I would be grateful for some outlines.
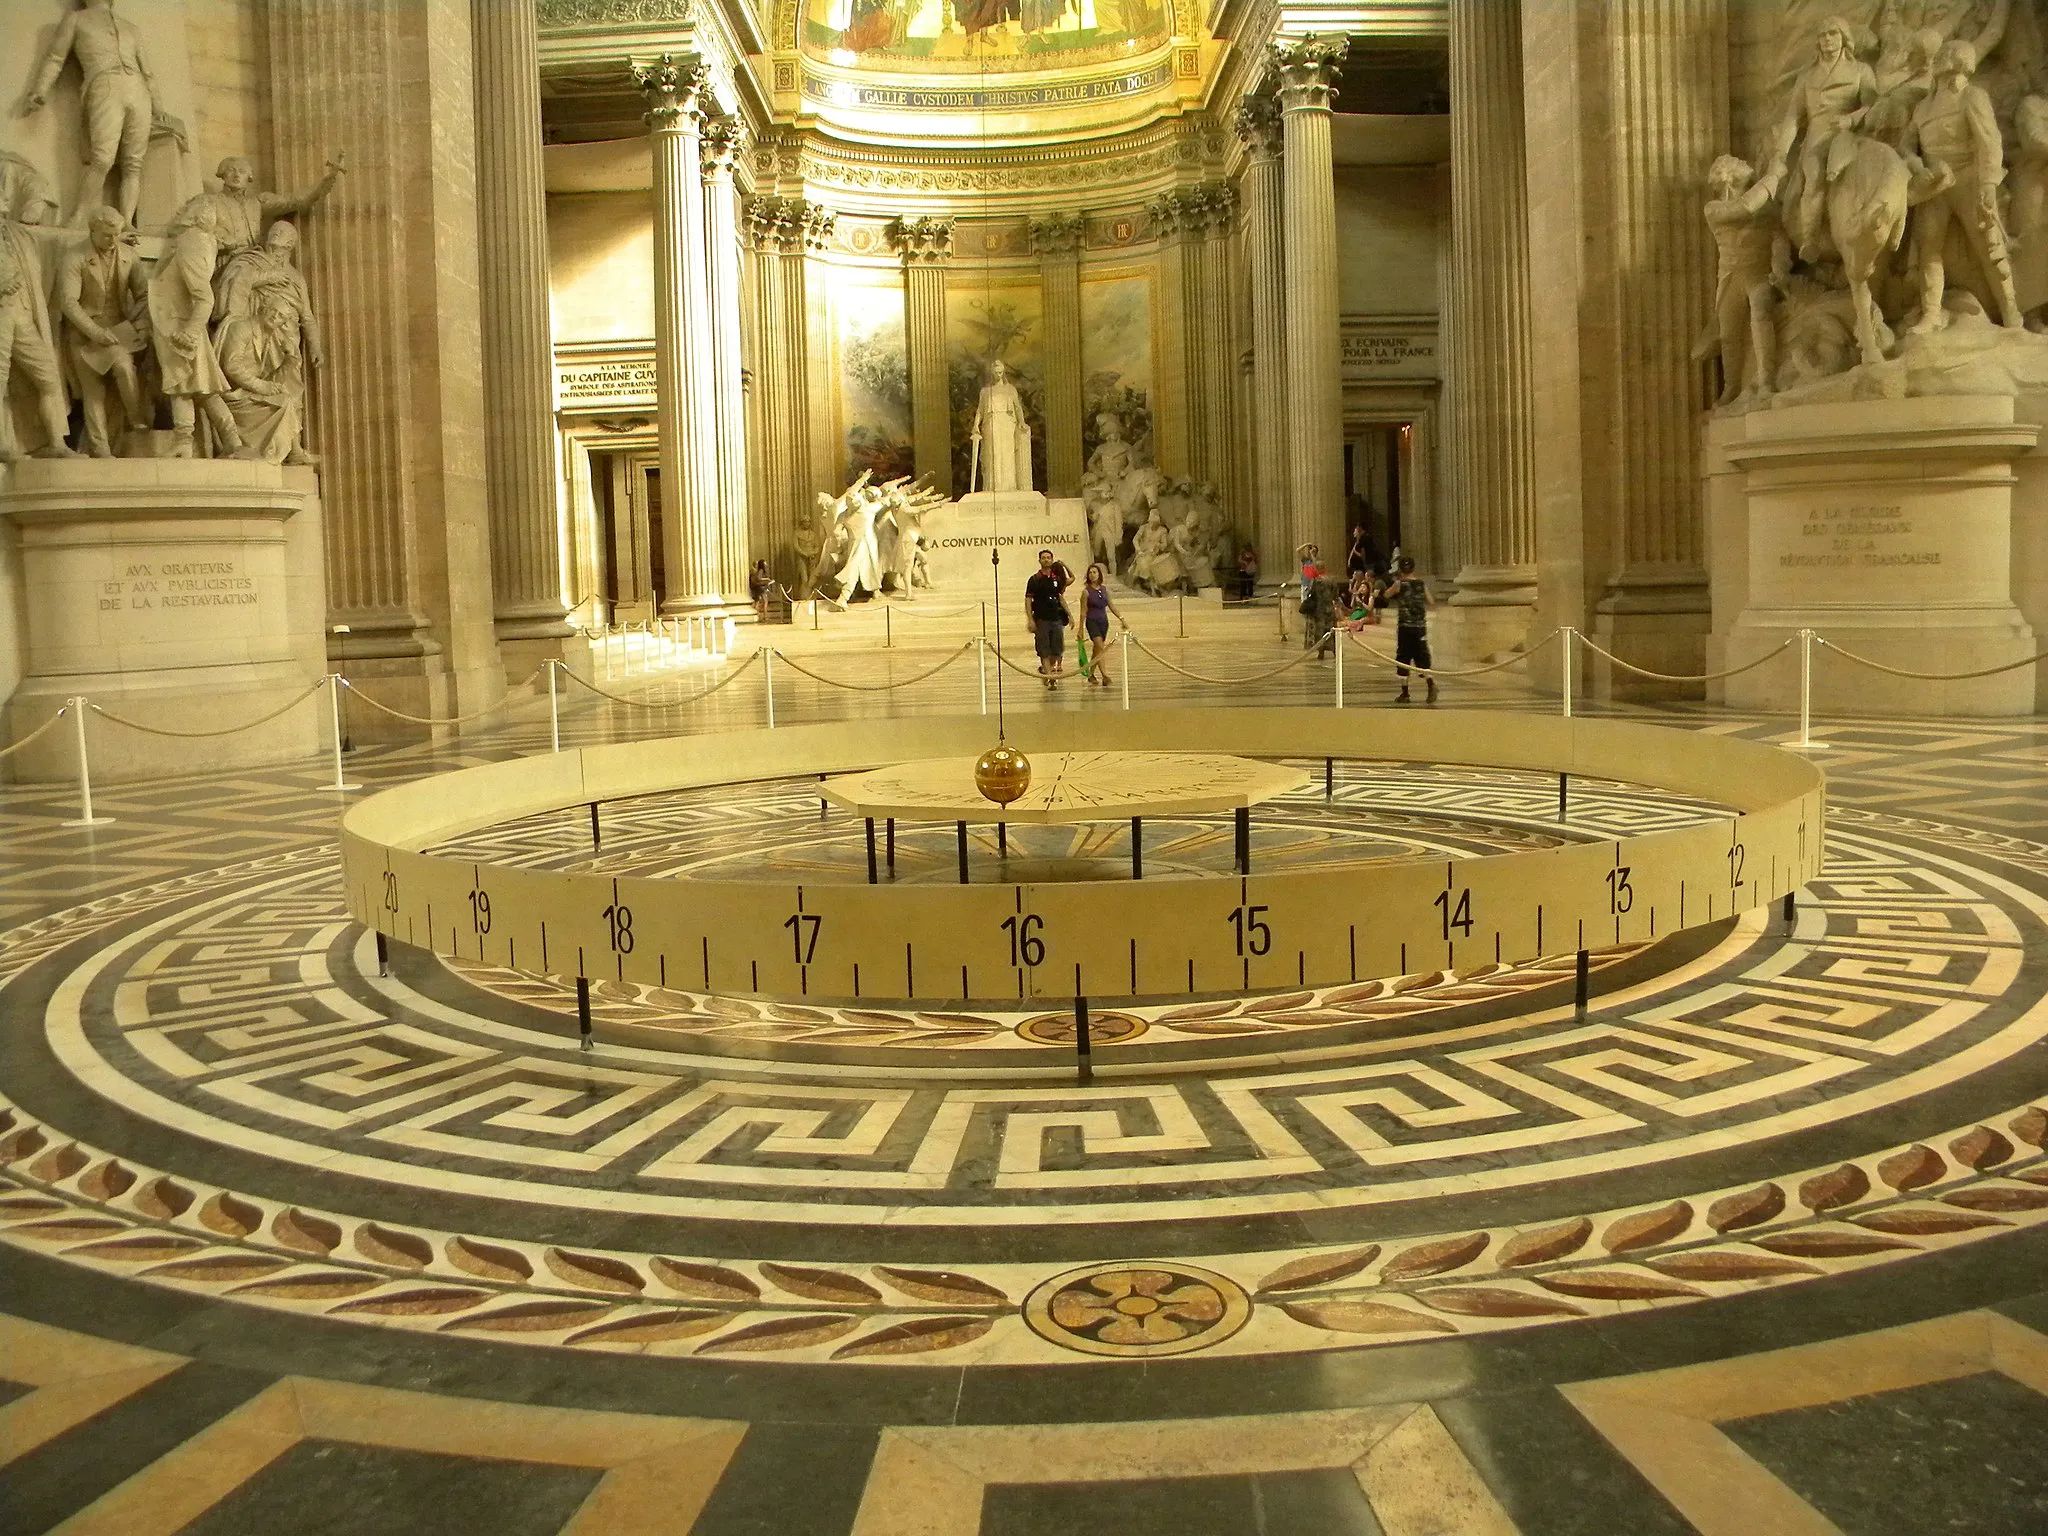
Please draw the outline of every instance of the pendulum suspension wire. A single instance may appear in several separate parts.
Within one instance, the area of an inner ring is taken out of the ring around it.
[[[1001,612],[999,526],[996,494],[990,493],[992,590],[995,610],[995,648],[1001,661]],[[982,32],[972,34],[978,63],[980,131],[985,154],[989,146],[988,95],[988,46]],[[993,311],[993,256],[986,234],[992,218],[992,184],[984,187],[983,258],[984,308]],[[976,419],[971,428],[973,446],[967,495],[976,491],[975,479],[987,477],[981,468],[979,415],[977,403]],[[999,745],[1007,742],[1003,668],[1000,664],[996,669],[996,696]]]

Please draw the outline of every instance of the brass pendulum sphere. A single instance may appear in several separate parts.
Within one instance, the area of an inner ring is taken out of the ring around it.
[[[1008,805],[1028,792],[1031,780],[1031,764],[1023,753],[1006,745],[998,745],[983,754],[976,762],[974,772],[976,785],[983,797],[999,805]]]

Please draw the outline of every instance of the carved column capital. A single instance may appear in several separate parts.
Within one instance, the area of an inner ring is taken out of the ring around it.
[[[927,218],[905,219],[898,216],[886,228],[887,237],[906,267],[942,264],[952,255],[955,221],[947,218]]]
[[[651,64],[633,62],[628,66],[647,103],[646,119],[655,131],[675,131],[683,128],[685,119],[699,117],[702,112],[702,99],[708,80],[708,69],[693,56],[678,57],[665,53]]]
[[[700,134],[700,167],[705,180],[730,179],[736,162],[748,147],[744,127],[737,118],[722,117],[705,121]]]
[[[1031,249],[1035,254],[1065,256],[1078,254],[1085,241],[1086,226],[1084,216],[1079,213],[1056,213],[1042,218],[1030,219],[1027,228]]]
[[[1245,145],[1253,162],[1260,163],[1278,159],[1282,151],[1282,108],[1277,94],[1247,95],[1237,109],[1233,124],[1236,134]]]
[[[1278,41],[1269,45],[1269,61],[1280,82],[1280,97],[1284,111],[1329,110],[1336,96],[1338,71],[1348,50],[1348,38],[1311,36]]]
[[[774,254],[798,254],[823,248],[836,223],[836,213],[816,203],[766,194],[745,197],[741,217],[741,229],[750,247],[758,252]]]
[[[798,236],[801,249],[812,251],[822,250],[836,225],[836,212],[821,205],[804,200],[794,200],[797,213]]]
[[[1236,204],[1236,192],[1224,182],[1207,182],[1168,191],[1147,204],[1146,211],[1157,233],[1163,238],[1202,239],[1227,232]]]

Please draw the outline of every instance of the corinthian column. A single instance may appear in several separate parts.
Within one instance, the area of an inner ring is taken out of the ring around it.
[[[1293,565],[1286,509],[1289,504],[1287,391],[1281,111],[1277,96],[1250,96],[1241,105],[1234,124],[1249,153],[1240,189],[1252,329],[1251,418],[1251,504],[1246,510],[1265,573],[1286,572]]]
[[[485,394],[491,405],[484,423],[495,622],[508,674],[522,677],[545,656],[561,654],[561,639],[571,634],[562,582],[560,523],[555,469],[545,196],[541,149],[536,11],[530,6],[479,2],[471,6],[475,63],[480,294]]]
[[[1029,221],[1028,230],[1032,248],[1039,255],[1045,328],[1047,491],[1050,496],[1067,497],[1078,495],[1082,469],[1083,411],[1079,263],[1086,223],[1080,214],[1057,214]]]
[[[949,496],[953,495],[945,318],[945,265],[953,250],[954,220],[941,218],[895,219],[887,231],[902,260],[905,277],[906,345],[909,365],[915,473]]]
[[[722,602],[719,511],[714,484],[717,446],[716,417],[712,404],[711,317],[704,204],[700,189],[700,112],[706,69],[665,54],[654,65],[634,67],[647,101],[653,151],[656,381],[665,577],[664,612],[717,606]]]
[[[1444,454],[1459,557],[1453,621],[1463,653],[1476,658],[1511,647],[1526,638],[1536,590],[1530,297],[1519,5],[1453,6],[1451,20],[1451,185],[1450,290],[1445,307],[1447,412],[1453,425]]]
[[[1336,540],[1343,533],[1343,432],[1340,369],[1339,307],[1330,116],[1337,69],[1348,48],[1345,39],[1311,38],[1273,43],[1270,58],[1280,81],[1284,159],[1283,196],[1287,274],[1284,305],[1288,377],[1289,543]]]
[[[748,520],[748,486],[741,331],[741,279],[737,197],[732,168],[744,138],[739,124],[731,118],[706,124],[700,143],[707,242],[715,477],[713,486],[719,534],[719,584],[727,604],[747,604],[751,541]]]

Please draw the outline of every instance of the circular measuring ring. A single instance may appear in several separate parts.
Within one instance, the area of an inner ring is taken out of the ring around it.
[[[1450,860],[1368,862],[1195,878],[906,885],[640,878],[507,867],[419,851],[486,827],[548,811],[685,789],[860,770],[925,757],[970,756],[987,745],[991,724],[980,716],[758,730],[592,747],[469,768],[378,793],[350,809],[340,825],[346,900],[353,917],[393,939],[454,957],[527,972],[761,996],[925,1000],[1163,996],[1317,986],[1641,942],[1734,915],[1791,893],[1819,872],[1823,839],[1824,777],[1807,760],[1758,742],[1631,723],[1469,711],[1401,715],[1293,707],[1033,716],[1011,724],[1010,741],[1027,751],[1219,751],[1260,758],[1344,757],[1570,774],[1637,783],[1730,808],[1725,818],[1636,836]]]

